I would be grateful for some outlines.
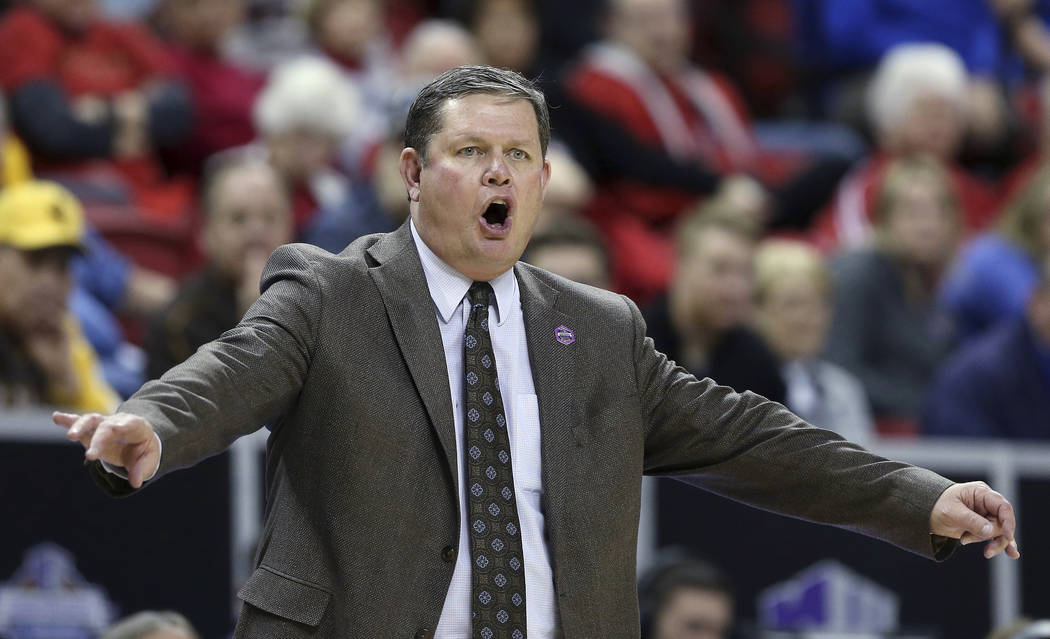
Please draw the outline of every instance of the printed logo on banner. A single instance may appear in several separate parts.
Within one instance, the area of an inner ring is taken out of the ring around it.
[[[87,582],[76,569],[73,554],[57,544],[46,542],[31,547],[25,552],[22,563],[9,580],[0,585],[0,636],[11,639],[92,639],[102,633],[115,617],[116,609],[103,588]]]

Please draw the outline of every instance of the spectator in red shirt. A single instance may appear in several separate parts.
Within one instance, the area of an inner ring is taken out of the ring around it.
[[[160,43],[136,25],[111,23],[99,18],[95,0],[33,0],[10,9],[0,21],[0,88],[9,96],[12,118],[19,134],[31,150],[38,174],[60,176],[89,202],[97,198],[123,204],[135,204],[157,214],[173,214],[183,211],[191,195],[184,185],[167,183],[156,151],[183,141],[190,122],[190,105],[184,88],[173,79],[173,69]]]
[[[252,118],[252,105],[264,82],[263,74],[230,62],[222,52],[228,36],[244,19],[245,0],[163,0],[157,10],[155,22],[165,39],[177,73],[189,89],[194,105],[194,123],[189,139],[177,151],[174,158],[179,167],[194,174],[199,174],[205,159],[217,151],[249,143],[254,137]]]
[[[594,116],[615,123],[619,135],[636,140],[644,148],[700,170],[726,176],[756,167],[757,150],[749,123],[734,89],[724,79],[693,66],[688,59],[690,41],[688,11],[683,0],[612,0],[608,7],[606,39],[589,47],[566,79],[566,89],[571,99]],[[668,185],[667,181],[637,179],[620,172],[598,177],[598,193],[587,208],[587,214],[601,227],[614,257],[614,287],[645,301],[666,288],[673,268],[671,237],[673,222],[698,198],[699,192]],[[708,186],[710,191],[718,178],[712,176]]]

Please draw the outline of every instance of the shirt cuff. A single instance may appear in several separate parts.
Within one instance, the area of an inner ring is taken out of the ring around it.
[[[115,466],[105,461],[100,459],[101,465],[106,471],[123,479],[128,480],[128,474],[125,468],[119,466]],[[163,451],[163,446],[160,438],[155,431],[154,436],[157,441],[159,453],[158,458],[158,463],[157,467],[149,477],[144,478],[143,482],[148,481],[154,477],[159,469],[160,464],[159,461],[162,457]]]

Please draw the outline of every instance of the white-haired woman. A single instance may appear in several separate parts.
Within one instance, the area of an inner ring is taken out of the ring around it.
[[[948,166],[955,195],[963,209],[965,227],[970,233],[986,227],[994,214],[997,198],[991,186],[970,175],[953,163],[970,122],[971,79],[960,56],[945,45],[932,43],[900,44],[884,56],[868,87],[867,109],[878,147],[873,154],[859,163],[842,181],[830,206],[818,216],[813,231],[817,244],[828,251],[865,245],[871,240],[873,232],[873,199],[885,176],[886,168],[894,158],[928,155]]]
[[[357,92],[333,63],[319,56],[305,56],[281,65],[274,70],[254,106],[255,125],[262,139],[252,147],[265,155],[284,179],[291,195],[296,235],[306,241],[314,241],[331,250],[341,250],[345,244],[364,232],[386,229],[377,211],[369,185],[336,169],[341,146],[356,124],[360,102]]]

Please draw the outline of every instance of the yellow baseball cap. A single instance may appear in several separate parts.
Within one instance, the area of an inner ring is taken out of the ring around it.
[[[19,183],[3,189],[0,193],[0,244],[6,244],[22,250],[35,250],[59,246],[67,246],[78,249],[82,248],[84,229],[84,218],[81,205],[67,189],[54,182],[39,180]]]

